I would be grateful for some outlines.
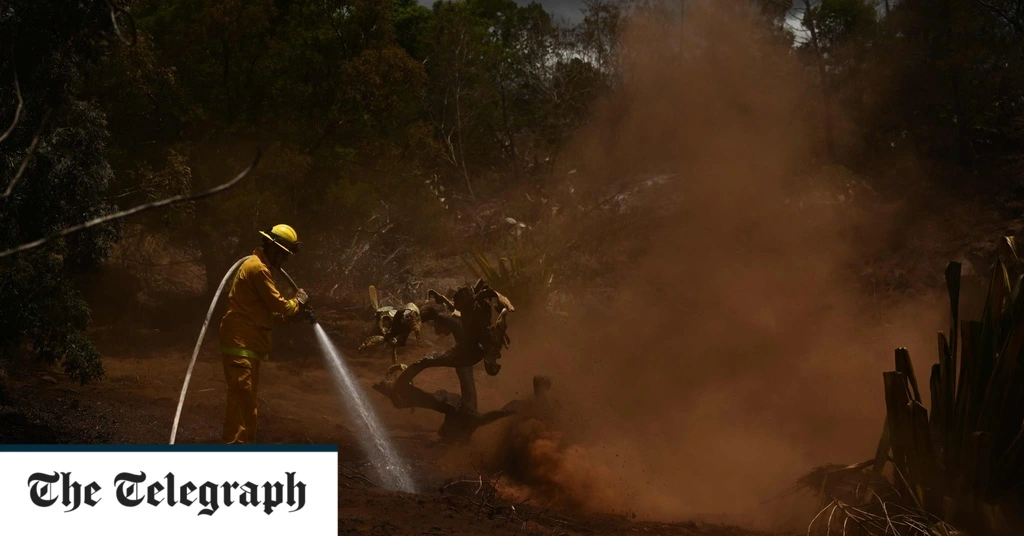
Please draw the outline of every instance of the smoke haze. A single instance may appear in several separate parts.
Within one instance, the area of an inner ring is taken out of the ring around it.
[[[679,196],[684,206],[664,219],[650,237],[636,237],[646,247],[616,290],[614,299],[573,313],[565,326],[513,318],[513,344],[499,378],[499,399],[522,394],[533,373],[550,375],[565,419],[557,429],[527,417],[479,434],[477,448],[506,457],[513,450],[532,480],[529,493],[556,503],[599,511],[635,512],[641,518],[678,520],[693,516],[725,514],[730,520],[774,526],[792,519],[806,526],[807,517],[787,517],[797,505],[769,501],[818,464],[858,462],[873,456],[884,419],[882,372],[891,368],[894,347],[908,346],[921,374],[933,357],[934,333],[945,323],[943,296],[925,296],[892,308],[877,303],[858,281],[854,268],[861,256],[875,254],[886,237],[903,232],[897,223],[867,217],[850,203],[812,203],[812,199],[844,199],[846,185],[827,177],[801,178],[817,142],[792,119],[806,113],[814,93],[784,46],[777,46],[744,14],[693,10],[682,35],[703,50],[667,69],[668,55],[678,53],[679,29],[656,21],[634,21],[624,37],[625,95],[600,107],[574,144],[575,157],[593,180],[644,169],[668,169],[678,174],[659,196]]]

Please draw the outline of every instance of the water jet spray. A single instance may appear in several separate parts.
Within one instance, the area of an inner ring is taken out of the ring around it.
[[[320,325],[313,326],[323,353],[329,362],[336,381],[336,385],[346,401],[349,411],[361,421],[364,426],[363,433],[357,436],[378,475],[379,484],[388,489],[411,493],[415,493],[415,486],[404,462],[394,448],[384,428],[380,422],[353,373],[349,370],[340,351],[336,348]]]
[[[359,439],[377,472],[382,486],[389,489],[414,493],[415,486],[403,461],[394,449],[384,429],[366,398],[361,387],[343,360],[343,356],[331,341],[306,304],[310,322],[314,328],[322,353],[329,363],[337,387],[343,396],[349,409],[364,425],[365,433],[360,435]],[[225,274],[213,297],[191,357],[180,395],[173,423],[170,439],[170,444],[174,445],[181,412],[193,370],[211,318],[219,298],[228,280],[249,257],[249,255],[238,260]],[[278,269],[297,292],[300,288],[295,282],[283,269]]]

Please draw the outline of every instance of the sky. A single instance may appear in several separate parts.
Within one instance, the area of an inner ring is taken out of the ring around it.
[[[581,9],[583,5],[583,0],[538,0],[549,13],[553,14],[556,19],[563,17],[572,21],[578,21],[581,17]],[[432,5],[434,0],[418,0],[422,5]],[[521,5],[527,5],[532,0],[515,0]]]

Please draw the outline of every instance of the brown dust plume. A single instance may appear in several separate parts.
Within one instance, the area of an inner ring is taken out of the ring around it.
[[[657,170],[676,174],[657,196],[681,199],[679,207],[660,216],[653,234],[633,239],[643,253],[621,268],[614,295],[572,313],[566,325],[513,318],[514,341],[497,382],[503,399],[521,392],[533,374],[549,375],[562,408],[557,426],[527,417],[478,434],[477,445],[493,456],[514,454],[519,479],[534,498],[589,510],[627,512],[658,521],[724,514],[734,521],[764,525],[808,521],[792,515],[791,505],[769,501],[818,463],[855,463],[872,456],[884,421],[881,372],[891,366],[893,348],[905,345],[918,360],[930,359],[943,308],[940,297],[919,298],[895,307],[879,306],[857,278],[857,264],[900,228],[861,211],[845,195],[845,186],[815,163],[819,141],[805,119],[817,106],[813,80],[752,14],[738,8],[691,10],[684,23],[635,19],[629,25],[622,40],[623,86],[599,107],[572,147],[582,175],[601,181]],[[612,255],[619,246],[591,235],[598,251]]]

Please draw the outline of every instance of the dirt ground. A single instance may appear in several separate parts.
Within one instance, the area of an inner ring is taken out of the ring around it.
[[[460,462],[458,447],[442,444],[434,433],[442,420],[432,412],[399,410],[369,388],[389,362],[383,352],[360,354],[353,349],[363,326],[332,330],[336,342],[349,357],[381,419],[391,431],[398,449],[409,460],[421,494],[389,492],[372,483],[370,470],[353,434],[358,427],[347,415],[322,358],[301,331],[309,326],[291,326],[276,344],[289,348],[280,359],[267,363],[261,371],[260,429],[261,443],[323,443],[339,445],[339,534],[411,535],[538,534],[554,535],[629,534],[743,536],[763,533],[717,524],[692,521],[670,524],[634,521],[629,515],[589,515],[552,509],[525,501],[511,502],[495,493],[468,455]],[[27,361],[7,363],[6,393],[0,396],[0,443],[167,443],[195,333],[190,322],[175,333],[144,332],[121,329],[98,330],[92,334],[105,358],[106,378],[82,387],[55,370]],[[205,443],[218,441],[224,412],[223,375],[213,336],[208,335],[193,374],[177,437],[177,443]],[[427,390],[458,387],[447,371],[429,371],[416,382]],[[481,409],[504,403],[488,390],[485,378],[479,384]],[[429,341],[415,352],[430,349]]]

